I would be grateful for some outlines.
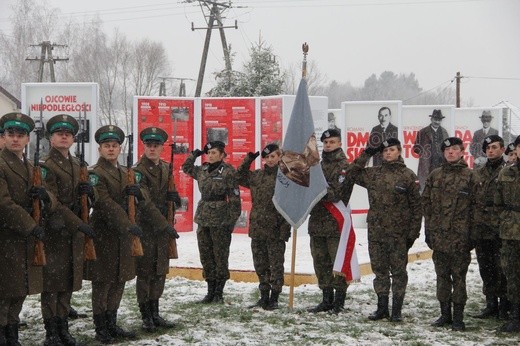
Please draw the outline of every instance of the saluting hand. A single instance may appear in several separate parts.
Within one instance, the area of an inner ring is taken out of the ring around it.
[[[260,154],[259,150],[254,153],[252,152],[248,152],[248,156],[251,161],[255,160]]]
[[[193,156],[196,158],[202,155],[203,153],[204,152],[199,149],[196,149],[192,151]]]

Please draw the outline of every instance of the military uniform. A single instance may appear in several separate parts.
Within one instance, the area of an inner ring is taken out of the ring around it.
[[[144,255],[137,258],[137,278],[136,287],[137,299],[143,320],[143,328],[148,331],[152,331],[157,327],[172,327],[173,325],[159,316],[159,300],[164,290],[166,275],[169,271],[169,255],[168,251],[169,235],[166,230],[173,232],[173,228],[167,220],[167,195],[169,178],[170,174],[168,164],[160,159],[157,164],[144,154],[137,164],[134,170],[140,177],[140,186],[146,190],[150,196],[150,201],[140,212],[138,222],[144,234],[141,239]],[[160,129],[154,127],[145,129],[140,133],[141,140],[145,143],[156,143],[162,146],[168,137],[166,132]]]
[[[222,302],[222,292],[226,282],[229,278],[228,260],[232,231],[241,211],[240,191],[236,179],[236,171],[231,165],[222,161],[211,163],[206,162],[201,166],[196,166],[195,161],[200,151],[193,151],[182,165],[182,170],[197,181],[201,197],[197,207],[194,221],[198,224],[197,236],[200,258],[203,268],[203,275],[208,285],[208,294],[202,302],[210,301]],[[205,147],[205,152],[208,152],[208,145],[224,149],[224,144],[217,144],[210,142]]]
[[[498,159],[492,160],[488,159],[484,166],[476,170],[475,173],[478,178],[476,189],[475,226],[472,231],[471,237],[475,245],[475,249],[481,277],[483,282],[483,293],[486,298],[486,307],[478,317],[483,318],[494,316],[498,317],[499,311],[498,298],[500,298],[500,302],[502,314],[506,314],[510,304],[507,300],[507,292],[506,279],[500,264],[500,252],[502,242],[499,235],[499,228],[500,218],[497,210],[494,206],[494,197],[497,186],[499,173],[506,164],[501,155]]]
[[[418,182],[418,178],[414,172],[407,168],[401,156],[395,161],[383,161],[382,166],[365,168],[357,178],[356,183],[367,189],[370,207],[367,215],[368,233],[368,247],[371,266],[375,276],[373,282],[375,291],[378,297],[378,312],[369,318],[374,320],[388,317],[388,299],[391,285],[393,300],[392,318],[400,321],[400,314],[408,280],[406,267],[408,260],[408,250],[419,236],[421,226],[422,214]]]
[[[278,213],[272,201],[276,182],[278,166],[270,167],[264,164],[264,168],[251,171],[250,166],[254,160],[254,154],[250,153],[244,159],[237,171],[239,184],[250,189],[252,200],[252,207],[250,216],[249,237],[251,237],[251,246],[255,270],[259,280],[259,288],[261,295],[260,301],[256,305],[269,309],[277,307],[278,299],[284,283],[284,265],[286,242],[289,238],[291,233],[291,228],[288,222]],[[277,145],[266,146],[262,152],[262,158],[279,149]]]
[[[43,268],[32,264],[37,233],[37,228],[42,236],[44,231],[35,221],[31,215],[33,207],[33,200],[29,193],[32,184],[33,174],[33,166],[24,156],[22,161],[14,152],[5,147],[0,153],[0,223],[1,227],[0,240],[0,341],[15,345],[18,341],[18,332],[19,314],[26,296],[41,293],[43,289]],[[0,120],[0,126],[7,131],[11,129],[29,134],[34,127],[34,122],[26,115],[18,113],[10,113],[3,116]],[[53,195],[49,193],[49,200],[43,204],[43,216],[54,213],[56,201]]]
[[[508,332],[520,332],[520,164],[516,163],[515,165],[506,167],[499,172],[497,188],[495,195],[494,201],[500,213],[500,238],[502,239],[501,262],[507,281],[507,295],[511,303],[511,321],[502,326],[501,330]],[[517,151],[520,144],[520,135],[514,142]]]
[[[426,242],[433,251],[433,260],[437,277],[437,298],[441,305],[441,318],[434,323],[435,327],[452,323],[452,302],[453,304],[453,323],[456,315],[461,324],[465,304],[467,299],[466,282],[466,275],[471,259],[471,252],[473,246],[470,240],[470,233],[473,226],[473,210],[475,203],[475,191],[476,179],[474,174],[468,167],[462,158],[454,163],[446,162],[439,168],[433,171],[428,178],[421,198],[425,222]],[[453,136],[444,142],[452,140]]]

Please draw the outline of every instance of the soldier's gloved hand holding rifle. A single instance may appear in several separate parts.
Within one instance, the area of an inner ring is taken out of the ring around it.
[[[128,230],[131,234],[140,238],[143,237],[144,234],[140,227],[135,224],[133,224],[128,227]]]
[[[94,194],[94,189],[92,185],[88,182],[79,182],[78,189],[79,196],[80,195],[87,195],[88,197],[93,198]]]
[[[35,226],[31,232],[31,235],[38,239],[39,240],[43,240],[43,239],[45,236],[45,232],[44,228],[38,225],[36,226]]]
[[[175,204],[176,208],[179,208],[181,205],[181,201],[179,193],[176,191],[167,191],[166,196],[166,201],[168,202],[172,202]]]
[[[82,232],[86,236],[92,239],[96,236],[95,232],[91,226],[87,224],[83,223],[78,226],[78,231]]]
[[[144,200],[140,187],[138,184],[130,184],[132,185],[127,185],[125,188],[125,192],[126,196],[132,196],[136,197],[139,202],[143,200]]]
[[[179,239],[180,236],[179,235],[175,229],[174,229],[172,225],[167,225],[164,230],[168,235],[171,238],[175,239]]]
[[[50,198],[44,186],[33,186],[29,189],[29,193],[30,197],[34,199],[38,199],[43,202],[50,202]]]

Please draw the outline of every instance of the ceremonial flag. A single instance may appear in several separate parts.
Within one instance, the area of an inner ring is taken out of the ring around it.
[[[314,206],[325,194],[328,186],[319,163],[320,159],[307,89],[307,82],[303,77],[300,82],[286,134],[283,142],[281,159],[278,170],[274,196],[272,200],[279,213],[296,229],[303,223]]]
[[[346,206],[342,201],[336,203],[328,202],[323,203],[325,206],[338,223],[339,231],[341,232],[340,239],[333,268],[334,273],[345,277],[347,282],[358,281],[360,280],[360,273],[357,255],[355,247],[356,243],[356,238],[352,222],[350,205]]]

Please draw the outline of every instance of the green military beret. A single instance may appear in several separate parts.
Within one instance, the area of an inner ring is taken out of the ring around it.
[[[121,144],[123,143],[125,136],[124,132],[118,127],[114,125],[106,125],[99,128],[95,133],[95,141],[99,144],[110,141],[115,141]]]
[[[53,134],[55,132],[62,131],[66,131],[76,135],[79,129],[79,125],[76,119],[70,115],[64,114],[61,114],[54,116],[48,120],[46,127],[47,131],[49,135]]]
[[[168,137],[168,134],[163,130],[157,127],[147,127],[140,132],[140,138],[143,142],[144,143],[153,143],[162,144],[167,141]]]
[[[0,126],[4,131],[6,130],[13,129],[19,131],[24,132],[28,134],[34,129],[35,125],[34,121],[27,115],[19,112],[13,112],[3,115],[0,119]]]

